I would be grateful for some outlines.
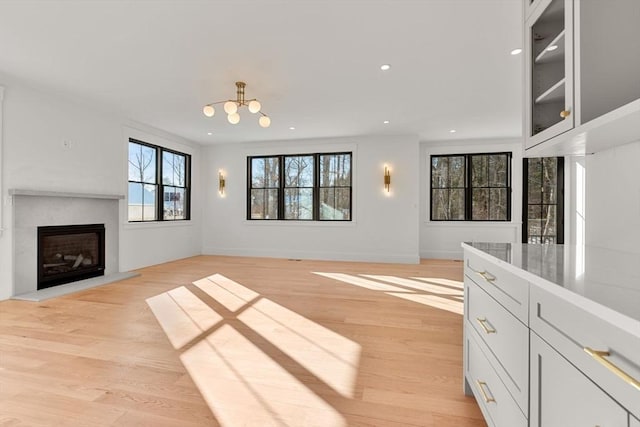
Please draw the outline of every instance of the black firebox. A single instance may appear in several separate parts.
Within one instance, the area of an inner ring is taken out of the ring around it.
[[[88,225],[71,225],[38,227],[38,290],[93,277],[104,275],[105,265],[105,224],[90,224]]]

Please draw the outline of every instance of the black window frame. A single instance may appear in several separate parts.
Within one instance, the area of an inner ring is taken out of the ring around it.
[[[430,196],[429,201],[429,219],[433,222],[493,222],[500,223],[511,222],[512,214],[512,192],[513,152],[505,152],[460,153],[450,154],[436,154],[430,155],[429,170],[429,180],[430,184],[429,191]],[[459,187],[434,187],[432,166],[434,158],[450,158],[454,157],[464,157],[464,219],[435,219],[433,210],[434,190],[442,189],[461,188]],[[507,210],[505,219],[473,219],[473,190],[479,188],[505,188],[507,191]],[[497,187],[488,185],[486,186],[472,186],[472,167],[473,157],[486,156],[495,156],[501,155],[506,156],[507,164],[506,185]]]
[[[540,203],[529,203],[529,162],[530,158],[523,158],[523,193],[522,200],[523,204],[522,213],[522,243],[528,243],[529,239],[529,206],[543,206],[556,205],[556,232],[554,244],[564,244],[564,157],[555,157],[556,161],[556,203],[544,203],[544,197],[541,193]],[[542,238],[546,236],[539,236]]]
[[[247,182],[246,205],[246,219],[252,221],[288,221],[311,222],[349,222],[353,221],[353,152],[349,151],[342,151],[338,152],[328,152],[267,155],[247,156]],[[348,219],[324,219],[320,218],[320,190],[326,188],[349,188],[349,215]],[[320,186],[320,158],[323,156],[336,156],[339,155],[349,155],[349,186]],[[313,157],[313,187],[303,187],[287,186],[285,180],[285,172],[284,167],[286,159],[296,157]],[[312,218],[307,219],[289,218],[285,218],[285,190],[293,188],[312,188]],[[274,218],[251,218],[251,195],[253,189],[268,189],[277,191],[277,216]],[[278,158],[278,187],[254,187],[252,177],[252,161],[255,159],[269,159],[272,158]]]
[[[132,223],[169,222],[182,221],[189,221],[191,217],[191,155],[186,153],[153,144],[133,138],[129,138],[127,150],[129,156],[130,143],[138,144],[155,150],[155,177],[156,183],[154,184],[144,182],[128,180],[128,185],[131,183],[156,186],[155,199],[156,219],[145,220],[144,217],[140,220],[130,220],[128,211],[129,201],[129,191],[127,188],[127,222]],[[185,157],[185,187],[163,184],[163,157],[164,152]],[[184,213],[184,218],[180,218],[166,219],[164,213],[164,194],[165,187],[172,188],[179,188],[184,189],[185,198]]]

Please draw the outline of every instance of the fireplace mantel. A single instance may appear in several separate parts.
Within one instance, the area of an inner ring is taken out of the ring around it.
[[[119,195],[96,193],[85,193],[63,192],[41,190],[19,189],[9,189],[9,195],[14,196],[25,196],[48,197],[82,198],[103,199],[108,199],[117,200],[124,199],[125,195]]]
[[[120,203],[124,196],[100,193],[81,193],[27,189],[10,189],[9,194],[12,200],[13,219],[14,271],[13,296],[38,292],[38,264],[37,237],[38,227],[92,224],[105,224],[105,277],[119,272],[119,255]]]

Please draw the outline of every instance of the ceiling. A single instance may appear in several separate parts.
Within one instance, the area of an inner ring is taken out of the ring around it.
[[[0,0],[0,71],[39,88],[75,99],[204,144],[365,135],[416,134],[421,141],[437,140],[517,137],[521,135],[522,55],[512,56],[508,52],[522,44],[521,0],[259,0],[208,1],[182,0],[56,1]],[[259,98],[264,112],[272,118],[271,128],[263,129],[257,124],[258,118],[243,108],[239,125],[229,125],[220,105],[214,118],[204,117],[201,107],[213,101],[235,98],[235,81],[246,81],[246,98]],[[391,64],[390,71],[380,71],[381,64]]]

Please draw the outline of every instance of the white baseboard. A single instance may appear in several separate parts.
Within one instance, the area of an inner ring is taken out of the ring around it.
[[[463,252],[462,247],[460,250],[452,251],[420,251],[420,258],[425,259],[442,259],[463,260]]]
[[[405,254],[388,254],[366,253],[334,252],[312,251],[301,251],[290,252],[279,250],[269,250],[250,248],[222,248],[209,246],[203,248],[203,255],[215,255],[234,256],[257,257],[316,260],[339,261],[370,262],[387,263],[418,264],[420,260],[420,256]]]

